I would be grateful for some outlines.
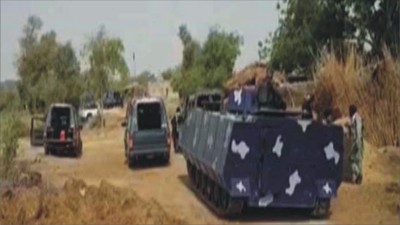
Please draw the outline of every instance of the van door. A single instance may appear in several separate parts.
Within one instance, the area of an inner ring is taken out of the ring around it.
[[[30,136],[30,140],[31,146],[43,146],[44,140],[45,121],[45,118],[42,116],[35,116],[31,118]]]
[[[168,147],[168,122],[166,118],[166,113],[162,104],[158,102],[154,102],[150,103],[138,103],[135,108],[134,121],[132,121],[134,137],[135,138],[134,145],[134,150],[150,151],[153,149],[164,149]]]

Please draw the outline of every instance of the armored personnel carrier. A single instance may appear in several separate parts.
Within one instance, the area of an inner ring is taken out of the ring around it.
[[[244,206],[257,207],[276,207],[305,208],[309,209],[312,215],[318,217],[325,217],[329,212],[331,198],[335,197],[340,186],[342,178],[343,132],[340,127],[324,125],[319,122],[308,119],[300,112],[286,110],[286,106],[280,101],[268,101],[277,98],[265,89],[251,90],[244,88],[230,92],[227,98],[226,112],[215,111],[213,107],[193,107],[182,125],[179,140],[179,144],[187,163],[187,171],[194,190],[203,200],[210,207],[219,215],[226,216],[237,214],[241,212]]]
[[[223,92],[217,89],[210,89],[206,90],[202,90],[195,94],[189,96],[184,103],[180,112],[175,114],[177,122],[177,134],[179,138],[181,132],[182,126],[190,111],[194,108],[198,108],[205,109],[208,111],[220,111],[222,104]],[[175,148],[175,152],[180,153],[181,151],[180,147],[178,144]]]

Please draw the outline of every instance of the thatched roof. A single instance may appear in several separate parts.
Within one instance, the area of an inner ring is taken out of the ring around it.
[[[267,76],[267,64],[263,63],[259,63],[257,62],[247,66],[243,69],[238,72],[234,73],[232,77],[226,82],[225,87],[226,88],[230,90],[230,89],[234,89],[236,87],[245,85],[254,79],[257,84],[261,79],[265,79]]]
[[[268,80],[271,75],[268,69],[268,65],[266,63],[256,62],[247,66],[238,72],[234,73],[232,77],[226,82],[225,87],[226,89],[230,90],[250,83],[254,80],[257,85],[260,81],[264,80]],[[275,72],[272,77],[273,77],[273,81],[278,84],[281,84],[287,82],[286,75],[281,73]]]

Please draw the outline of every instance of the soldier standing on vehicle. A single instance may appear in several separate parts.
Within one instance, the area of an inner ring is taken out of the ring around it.
[[[350,158],[352,173],[352,177],[353,181],[357,184],[362,184],[362,163],[364,151],[363,137],[364,135],[364,129],[361,116],[357,113],[357,107],[354,105],[350,105],[349,109],[350,121],[350,132],[352,141],[352,145]]]
[[[333,116],[332,114],[333,112],[331,108],[329,108],[324,111],[324,117],[322,121],[324,123],[322,124],[329,125],[333,123]]]
[[[307,114],[304,117],[308,119],[311,119],[313,117],[312,114],[312,105],[314,101],[314,95],[307,95],[304,100],[302,104],[302,109],[303,113]]]
[[[269,79],[258,87],[258,97],[259,105],[263,107],[266,107],[274,109],[282,110],[286,110],[286,104],[283,99],[281,95],[276,91],[274,87],[271,79]]]

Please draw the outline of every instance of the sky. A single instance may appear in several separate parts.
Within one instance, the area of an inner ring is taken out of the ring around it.
[[[258,41],[263,40],[278,27],[278,12],[276,8],[276,0],[252,1],[162,1],[54,1],[9,1],[1,0],[1,81],[9,79],[17,79],[15,63],[19,50],[18,38],[22,37],[22,30],[30,15],[36,15],[40,17],[43,23],[42,32],[53,30],[57,33],[58,40],[64,43],[70,40],[79,58],[84,43],[104,24],[108,35],[121,38],[125,47],[124,56],[131,74],[138,73],[145,70],[158,74],[166,69],[181,64],[183,47],[178,36],[178,29],[181,24],[186,24],[193,38],[203,43],[206,39],[210,28],[217,25],[226,31],[239,33],[244,39],[244,43],[241,49],[241,55],[236,59],[235,69],[240,69],[258,59]],[[135,52],[136,64],[132,58],[132,52]]]

